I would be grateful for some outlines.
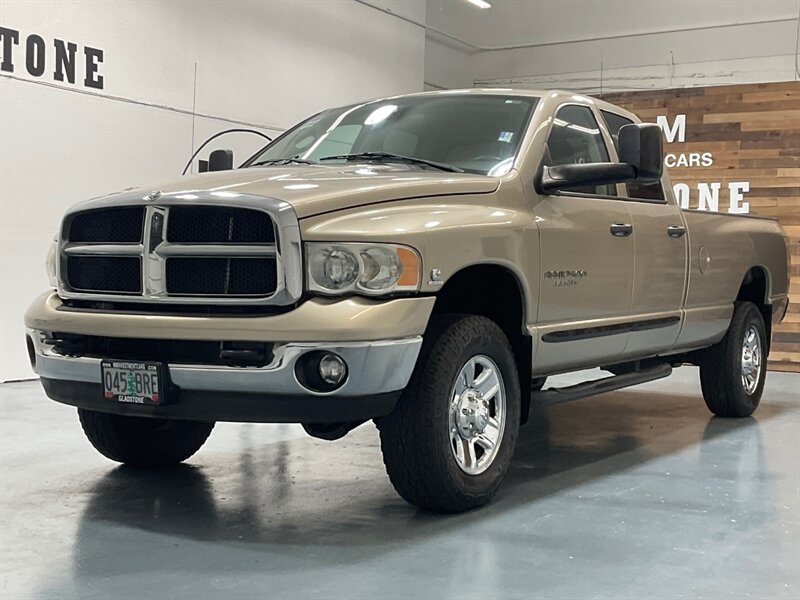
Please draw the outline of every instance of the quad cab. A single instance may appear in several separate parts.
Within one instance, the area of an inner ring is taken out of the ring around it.
[[[234,170],[229,152],[212,156],[211,172],[78,203],[65,215],[48,260],[52,287],[33,302],[25,317],[30,358],[49,398],[77,407],[86,436],[100,452],[114,461],[145,466],[170,465],[186,459],[202,446],[216,421],[299,422],[313,436],[333,440],[370,419],[378,425],[386,470],[399,495],[420,508],[461,512],[489,503],[509,467],[520,425],[528,420],[531,404],[565,401],[665,377],[680,364],[698,364],[704,400],[714,415],[745,418],[757,408],[763,390],[772,329],[787,313],[789,280],[787,237],[774,219],[681,210],[662,165],[661,130],[610,104],[564,91],[471,90],[401,96],[324,111],[296,125]],[[611,376],[565,388],[546,388],[547,376],[594,367],[605,369]]]

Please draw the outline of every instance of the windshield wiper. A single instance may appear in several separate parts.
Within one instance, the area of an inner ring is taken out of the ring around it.
[[[384,152],[364,152],[359,153],[336,155],[323,157],[318,159],[320,162],[328,160],[340,160],[353,161],[364,160],[382,162],[398,162],[423,165],[429,166],[444,171],[451,172],[464,173],[463,169],[450,165],[418,158]]]
[[[289,157],[287,158],[266,159],[251,164],[249,167],[261,166],[266,165],[278,165],[301,164],[310,165],[315,163],[311,161],[305,160],[298,157]]]

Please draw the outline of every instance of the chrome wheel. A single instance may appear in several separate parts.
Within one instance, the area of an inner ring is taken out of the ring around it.
[[[497,455],[505,427],[506,413],[506,393],[502,375],[496,363],[486,355],[477,355],[468,360],[458,374],[451,393],[449,417],[450,447],[456,462],[462,471],[470,475],[480,475],[489,468]]]
[[[753,394],[758,386],[760,378],[762,366],[762,353],[761,338],[757,328],[751,324],[747,329],[744,336],[741,355],[741,376],[742,382],[745,392],[749,395]]]

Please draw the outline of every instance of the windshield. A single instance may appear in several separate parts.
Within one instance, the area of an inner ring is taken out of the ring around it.
[[[346,155],[373,154],[363,157],[354,155],[352,159],[379,162],[402,162],[421,169],[436,168],[434,163],[473,173],[501,176],[510,170],[532,110],[538,99],[532,97],[462,94],[401,97],[324,111],[293,128],[272,143],[263,151],[248,161],[245,167],[291,160],[330,164],[350,160]],[[419,159],[398,161],[388,154],[400,159]]]

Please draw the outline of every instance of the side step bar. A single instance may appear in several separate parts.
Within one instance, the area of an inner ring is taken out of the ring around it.
[[[545,390],[531,392],[531,403],[537,406],[551,405],[612,391],[631,386],[667,377],[673,370],[669,363],[659,363],[651,367],[618,375],[585,382],[562,388],[549,388]]]

